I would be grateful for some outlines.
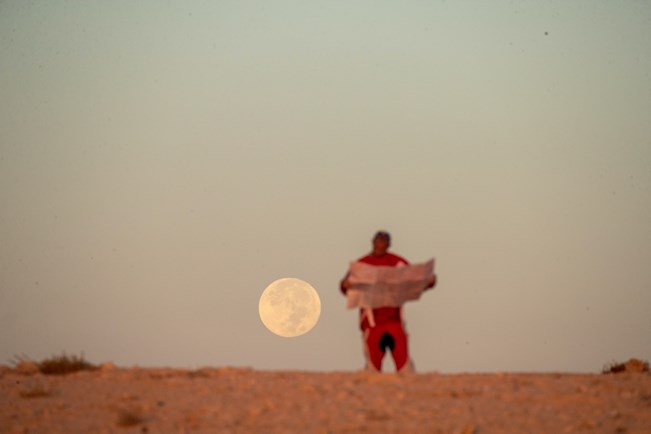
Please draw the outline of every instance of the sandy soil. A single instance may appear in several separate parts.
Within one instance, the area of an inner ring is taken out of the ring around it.
[[[451,433],[458,434],[499,433],[651,433],[651,374],[635,373],[580,375],[572,374],[447,374],[425,373],[404,376],[358,372],[311,373],[305,372],[270,372],[236,368],[207,368],[198,370],[117,368],[109,364],[98,370],[55,376],[0,367],[0,433],[308,433]]]

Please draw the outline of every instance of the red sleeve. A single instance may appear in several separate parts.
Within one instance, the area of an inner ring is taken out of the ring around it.
[[[406,265],[410,265],[408,261],[404,258],[400,256],[396,255],[394,255],[396,259],[396,263],[395,264],[396,266],[401,263],[403,263]]]

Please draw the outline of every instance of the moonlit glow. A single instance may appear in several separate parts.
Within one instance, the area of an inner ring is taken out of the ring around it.
[[[259,314],[262,322],[270,331],[279,336],[286,337],[295,337],[305,334],[315,326],[320,316],[321,304],[317,291],[307,282],[294,278],[283,278],[273,282],[263,291],[259,303]]]

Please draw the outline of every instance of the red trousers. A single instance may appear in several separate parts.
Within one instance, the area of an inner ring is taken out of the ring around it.
[[[372,327],[365,328],[363,336],[364,347],[367,363],[366,369],[370,370],[381,371],[382,363],[386,350],[390,350],[398,372],[412,371],[413,367],[408,352],[408,348],[407,335],[401,322],[395,321],[382,324],[378,324]]]

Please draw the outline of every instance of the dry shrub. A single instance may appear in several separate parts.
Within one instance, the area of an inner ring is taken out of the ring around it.
[[[31,375],[35,374],[39,372],[38,364],[30,359],[24,355],[16,356],[9,360],[10,365],[16,373],[24,375]]]
[[[645,372],[649,372],[649,364],[647,361],[634,358],[630,358],[626,363],[612,362],[604,366],[601,372],[605,374],[610,373],[618,373]]]
[[[60,355],[51,357],[36,363],[26,356],[14,356],[12,362],[18,371],[27,374],[33,373],[32,371],[40,372],[46,375],[63,375],[85,370],[95,370],[99,368],[85,360],[83,353],[79,356],[73,355],[67,355],[65,352]]]
[[[38,364],[40,372],[47,375],[63,375],[75,372],[87,370],[96,370],[98,367],[85,360],[83,354],[79,356],[74,355],[70,356],[64,353],[59,356],[55,356],[45,359]]]

